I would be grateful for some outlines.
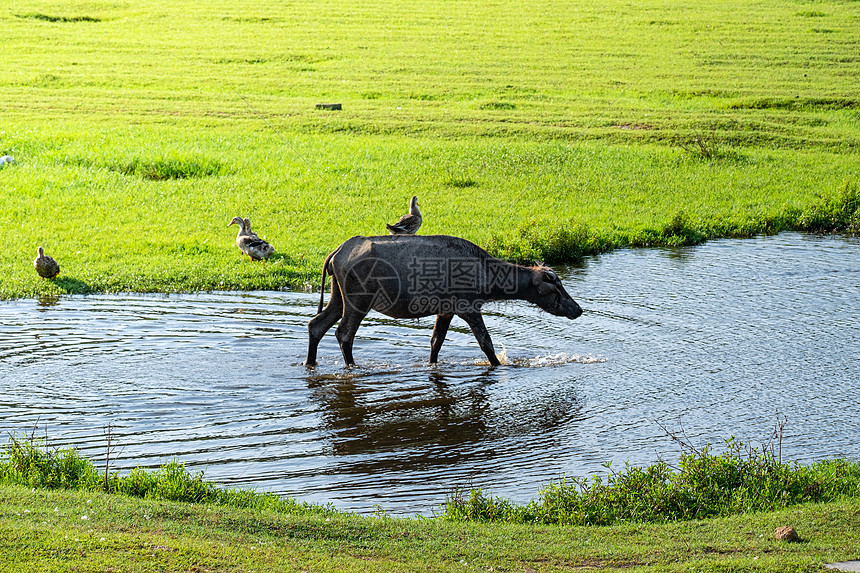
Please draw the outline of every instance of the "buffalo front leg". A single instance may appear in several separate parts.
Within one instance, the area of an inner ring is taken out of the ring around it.
[[[454,315],[452,314],[441,314],[437,316],[431,339],[431,344],[430,363],[433,364],[437,363],[439,352],[445,340],[449,326]]]
[[[487,330],[480,312],[477,312],[458,315],[465,320],[471,329],[481,349],[487,357],[492,366],[498,366],[501,364],[495,354],[493,343]]]

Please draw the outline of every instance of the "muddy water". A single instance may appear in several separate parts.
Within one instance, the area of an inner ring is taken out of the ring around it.
[[[522,503],[536,496],[539,487],[555,478],[604,472],[603,462],[644,464],[677,458],[678,448],[660,426],[683,433],[696,445],[719,444],[731,436],[758,444],[767,439],[779,415],[788,417],[782,456],[803,461],[836,456],[860,457],[860,417],[856,416],[860,363],[860,240],[788,234],[741,241],[716,241],[695,248],[621,251],[595,258],[559,273],[586,313],[575,321],[549,316],[524,303],[491,307],[486,314],[487,327],[510,365],[489,369],[465,324],[455,321],[436,368],[427,364],[431,319],[398,322],[372,314],[360,328],[355,350],[359,368],[344,370],[332,330],[320,347],[320,365],[310,372],[301,365],[306,347],[306,323],[315,311],[318,295],[286,292],[94,296],[0,303],[0,432],[47,434],[52,445],[72,444],[101,465],[105,451],[105,428],[111,424],[117,469],[157,466],[173,457],[221,484],[257,488],[365,513],[380,508],[394,515],[433,514],[453,487],[471,485]]]

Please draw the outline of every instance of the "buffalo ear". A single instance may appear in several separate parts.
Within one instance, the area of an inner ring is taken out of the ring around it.
[[[557,276],[553,270],[541,263],[537,263],[533,269],[533,275],[532,282],[536,287],[541,281],[548,280],[552,282],[557,281]]]
[[[558,278],[556,274],[550,269],[544,268],[535,271],[533,275],[532,282],[537,289],[540,296],[544,296],[553,292],[558,292],[558,288],[556,285]]]
[[[548,268],[544,268],[535,273],[533,280],[540,296],[545,296],[551,293],[558,293],[559,291],[557,284],[559,280],[555,272]]]
[[[558,281],[558,277],[556,273],[551,269],[546,268],[543,273],[545,278],[550,281],[554,282]]]
[[[545,296],[553,292],[558,292],[558,290],[554,284],[545,282],[541,282],[538,286],[538,294],[541,296]]]

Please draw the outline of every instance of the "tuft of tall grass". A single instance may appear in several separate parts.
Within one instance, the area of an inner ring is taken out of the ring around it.
[[[563,223],[533,220],[521,226],[513,236],[495,234],[488,240],[487,251],[502,259],[523,263],[539,261],[549,264],[570,262],[578,260],[585,256],[598,254],[619,246],[617,241],[593,231],[585,224],[571,220]]]
[[[63,16],[51,15],[40,13],[29,13],[27,14],[20,14],[16,15],[18,18],[31,19],[54,23],[58,22],[63,23],[88,22],[100,22],[101,18],[89,16]]]
[[[524,505],[517,505],[503,499],[487,496],[479,489],[455,491],[446,501],[444,519],[463,521],[583,525],[608,525],[620,522],[664,522],[776,510],[800,503],[832,501],[842,497],[860,497],[860,463],[840,459],[821,461],[808,466],[782,462],[772,449],[758,450],[730,438],[723,453],[715,454],[710,446],[682,454],[677,469],[662,461],[644,468],[627,465],[617,472],[608,465],[608,477],[574,478],[551,483],[540,491],[539,499]]]
[[[113,493],[149,499],[211,504],[295,514],[332,513],[336,511],[330,506],[313,505],[267,493],[259,493],[252,490],[223,488],[204,480],[204,471],[189,472],[183,463],[172,460],[164,464],[153,472],[139,467],[122,476],[117,472],[101,475],[91,460],[83,457],[73,448],[53,449],[32,436],[21,440],[12,435],[0,459],[0,483],[17,484],[35,488],[62,489],[89,491],[101,490]]]
[[[97,470],[90,461],[82,457],[73,449],[58,450],[40,449],[32,438],[28,440],[20,440],[12,436],[4,452],[7,459],[0,462],[0,481],[15,483],[32,487],[55,489],[81,489],[86,490],[97,489],[102,483]]]
[[[201,157],[169,156],[148,160],[137,158],[124,162],[118,162],[109,166],[110,169],[126,175],[139,177],[144,180],[157,181],[164,181],[174,179],[198,178],[229,174],[227,167],[217,160],[211,158]]]
[[[799,230],[818,233],[837,232],[860,233],[860,190],[856,182],[846,182],[838,192],[825,197],[820,201],[802,212],[798,219],[797,225]]]

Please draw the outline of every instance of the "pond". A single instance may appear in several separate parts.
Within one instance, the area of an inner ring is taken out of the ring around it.
[[[522,503],[534,498],[551,479],[605,472],[604,463],[646,465],[659,459],[676,460],[680,450],[663,428],[682,434],[693,444],[721,446],[729,436],[759,446],[768,440],[778,419],[787,417],[782,457],[803,462],[839,456],[860,458],[860,425],[856,397],[860,372],[860,247],[860,239],[785,234],[752,239],[715,241],[691,248],[616,251],[559,271],[567,289],[585,310],[577,321],[554,317],[522,302],[488,307],[484,318],[498,350],[510,364],[491,369],[465,324],[455,319],[437,366],[427,364],[432,318],[400,322],[372,313],[359,330],[355,345],[356,369],[345,369],[332,329],[322,341],[317,369],[302,366],[307,342],[306,323],[315,313],[319,294],[288,292],[76,296],[0,303],[0,432],[47,437],[52,446],[73,445],[102,467],[109,424],[115,448],[111,467],[123,471],[176,459],[220,484],[255,488],[364,513],[381,509],[392,515],[434,515],[454,487],[470,486]]]

